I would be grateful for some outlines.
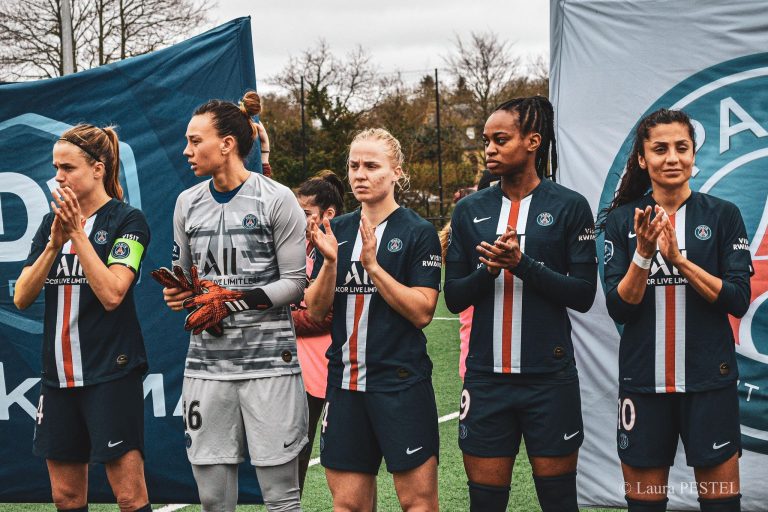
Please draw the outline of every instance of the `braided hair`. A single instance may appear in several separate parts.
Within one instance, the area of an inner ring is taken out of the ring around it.
[[[535,156],[535,166],[537,174],[540,178],[549,178],[555,182],[558,163],[554,125],[554,110],[552,105],[546,97],[538,95],[529,97],[514,98],[503,103],[496,107],[495,111],[504,111],[517,114],[519,128],[522,136],[535,132],[541,135],[542,140]]]
[[[686,113],[680,110],[672,110],[661,108],[649,114],[640,120],[635,129],[635,136],[632,148],[626,163],[626,171],[622,178],[618,189],[610,205],[599,212],[597,223],[598,230],[603,230],[609,213],[619,207],[642,197],[651,189],[651,183],[648,171],[640,167],[639,156],[644,156],[644,142],[649,139],[650,130],[656,126],[662,124],[680,123],[687,128],[692,142],[695,148],[695,130],[690,118]]]

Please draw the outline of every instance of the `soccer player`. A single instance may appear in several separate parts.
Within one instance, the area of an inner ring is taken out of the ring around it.
[[[623,327],[619,355],[619,415],[617,445],[627,490],[626,498],[630,512],[654,512],[666,510],[666,485],[678,442],[682,437],[688,465],[694,469],[702,512],[728,512],[740,510],[738,459],[741,449],[734,336],[727,315],[744,316],[750,303],[751,259],[744,221],[734,204],[690,189],[690,180],[695,159],[695,130],[688,116],[682,111],[660,109],[641,120],[636,129],[634,142],[619,189],[608,210],[605,225],[605,264],[606,302],[610,316]]]
[[[323,407],[326,391],[328,360],[325,355],[331,344],[330,332],[332,313],[331,311],[322,322],[315,322],[310,318],[305,304],[301,304],[292,314],[297,336],[298,355],[307,396],[309,413],[308,442],[299,459],[299,483],[302,490],[310,458],[318,421]],[[316,223],[323,219],[332,219],[343,212],[344,185],[341,180],[333,171],[326,169],[302,183],[296,191],[297,198],[308,220]],[[306,259],[307,273],[311,275],[314,263],[314,247],[311,243],[310,221],[307,225]]]
[[[259,132],[251,118],[261,110],[258,94],[248,91],[239,105],[214,99],[198,107],[187,126],[185,153],[193,174],[210,178],[180,193],[174,213],[174,264],[191,276],[192,291],[176,285],[163,289],[165,300],[172,310],[190,310],[185,327],[192,331],[184,375],[183,396],[187,452],[195,477],[204,511],[234,511],[237,501],[237,466],[243,461],[246,441],[268,511],[299,511],[298,456],[307,441],[307,407],[289,305],[300,300],[305,284],[305,217],[291,190],[260,174],[249,172],[243,164]],[[197,272],[205,279],[197,283]]]
[[[151,511],[144,478],[143,393],[142,375],[147,369],[146,353],[133,299],[133,289],[151,236],[143,212],[123,202],[123,192],[119,183],[119,150],[117,134],[112,127],[101,128],[80,123],[63,133],[53,147],[53,165],[58,188],[53,192],[52,212],[45,216],[32,242],[31,250],[15,286],[14,303],[20,310],[28,307],[44,287],[45,309],[42,363],[42,379],[33,446],[34,453],[46,459],[50,477],[54,504],[58,510],[87,511],[88,463],[102,463],[121,511]]]
[[[375,479],[383,455],[404,511],[437,511],[437,460],[439,445],[436,405],[431,380],[432,364],[426,352],[426,338],[421,330],[431,321],[437,302],[441,269],[440,244],[434,227],[412,211],[399,206],[395,199],[396,185],[405,178],[400,142],[384,129],[367,129],[355,135],[349,150],[348,177],[354,195],[362,208],[332,220],[323,219],[324,233],[314,222],[311,231],[317,259],[313,270],[314,282],[307,290],[306,300],[311,316],[320,321],[333,307],[332,344],[327,354],[329,359],[326,403],[321,421],[321,457],[336,511],[370,511],[373,507]]]
[[[576,483],[577,456],[583,437],[579,387],[567,309],[585,312],[591,307],[596,289],[596,264],[593,217],[586,199],[544,177],[549,174],[553,177],[557,167],[552,105],[543,96],[517,98],[502,104],[489,116],[483,131],[487,168],[501,179],[499,183],[462,199],[455,207],[446,264],[445,300],[448,307],[454,314],[474,305],[474,310],[459,419],[459,445],[463,453],[472,511],[494,512],[506,510],[514,461],[523,436],[532,467],[535,485],[542,511],[577,512]]]

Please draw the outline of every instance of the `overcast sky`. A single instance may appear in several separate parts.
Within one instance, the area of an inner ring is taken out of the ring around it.
[[[452,50],[455,33],[466,39],[472,31],[493,31],[513,44],[514,52],[524,56],[543,55],[548,59],[549,47],[549,0],[378,0],[218,0],[218,5],[210,15],[219,24],[241,16],[251,15],[257,80],[260,90],[265,90],[267,78],[279,72],[292,56],[297,56],[305,49],[312,47],[321,37],[326,40],[334,54],[342,55],[360,44],[369,51],[381,72],[427,70],[444,66],[441,57]],[[419,77],[422,72],[403,75],[406,80]]]

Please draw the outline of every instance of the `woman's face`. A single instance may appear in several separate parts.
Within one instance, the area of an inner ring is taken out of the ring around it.
[[[361,203],[375,204],[384,200],[390,196],[394,198],[395,185],[402,174],[402,168],[394,165],[387,153],[385,143],[377,139],[365,139],[353,143],[350,149],[348,165],[348,178],[355,198]]]
[[[183,154],[187,159],[191,169],[196,176],[211,176],[226,163],[227,144],[225,140],[218,135],[213,123],[213,118],[211,114],[208,113],[191,117],[186,133],[187,144],[184,150]]]
[[[517,113],[512,113],[502,110],[492,113],[485,125],[483,133],[483,139],[485,146],[486,165],[493,175],[510,175],[525,171],[529,159],[533,157],[541,142],[541,136],[536,132],[523,136],[520,131]]]
[[[324,218],[331,219],[335,216],[335,210],[331,207],[323,211],[315,202],[315,196],[298,195],[297,199],[306,216],[307,224],[306,235],[308,240],[310,237],[310,226],[309,221],[312,220],[319,225]]]
[[[648,138],[643,142],[644,155],[638,155],[638,161],[641,168],[647,170],[653,188],[675,189],[684,185],[690,179],[695,159],[693,142],[688,131],[688,127],[680,123],[660,124],[650,128]]]
[[[68,187],[74,192],[79,201],[87,196],[103,187],[104,166],[101,162],[90,163],[88,158],[83,154],[82,150],[73,144],[65,141],[58,141],[53,147],[53,166],[56,171],[55,180],[60,188]]]

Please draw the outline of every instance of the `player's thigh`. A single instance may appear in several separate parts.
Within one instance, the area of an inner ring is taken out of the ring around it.
[[[342,478],[345,473],[350,473],[350,477],[355,474],[377,475],[382,455],[365,401],[367,393],[347,390],[328,386],[325,405],[320,418],[320,452],[321,464],[328,470],[333,470],[338,473],[331,477],[334,482]]]
[[[375,509],[376,487],[376,474],[347,471],[325,468],[327,482],[333,498],[333,506],[335,511],[353,511],[368,512]]]
[[[305,389],[300,374],[285,375],[240,381],[237,386],[251,461],[256,466],[276,466],[284,464],[295,458],[307,443],[308,408]]]
[[[519,450],[522,432],[517,413],[519,393],[517,387],[508,379],[467,372],[460,400],[459,431],[459,446],[465,457],[465,467],[472,468],[482,463],[473,459],[509,459],[514,460]],[[483,468],[489,464],[482,464]],[[505,462],[500,466],[506,466]]]
[[[132,451],[137,451],[140,458],[144,451],[144,423],[143,378],[138,370],[117,379],[84,388],[83,399],[83,412],[91,440],[91,462],[107,463],[120,458]]]
[[[412,509],[421,510],[438,510],[438,492],[437,471],[438,461],[436,456],[432,456],[419,466],[406,471],[393,473],[394,484],[397,495],[403,509],[408,510]]]
[[[243,461],[245,453],[244,440],[244,428],[237,385],[237,381],[227,381],[184,377],[182,391],[182,410],[188,459],[193,464],[205,465],[212,464],[237,464]]]
[[[741,439],[738,394],[735,382],[725,387],[706,391],[685,393],[681,398],[681,435],[685,448],[688,465],[697,468],[709,468],[717,466],[729,460],[736,454],[741,455]]]
[[[525,385],[519,386],[520,406],[518,414],[526,449],[533,466],[534,474],[541,476],[556,475],[574,472],[578,450],[584,440],[584,433],[580,401],[580,393],[578,377],[573,369],[569,368],[561,371],[530,377]]]
[[[48,460],[70,463],[77,463],[84,464],[90,461],[91,442],[82,409],[82,394],[83,388],[63,389],[42,385],[35,421],[33,444],[33,453]]]
[[[381,392],[366,393],[366,407],[378,442],[390,473],[407,472],[421,466],[432,457],[439,458],[439,436],[437,411],[433,388],[430,380],[423,380],[406,389],[393,392]]]

